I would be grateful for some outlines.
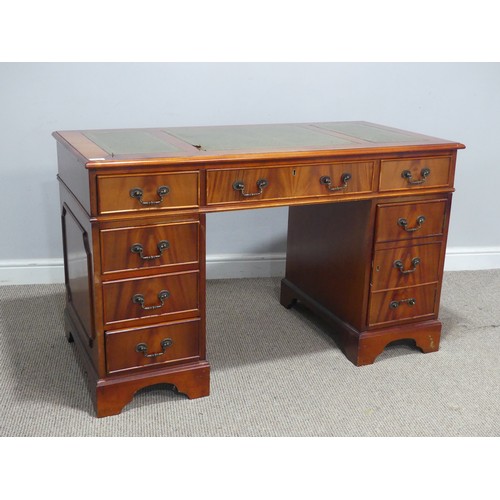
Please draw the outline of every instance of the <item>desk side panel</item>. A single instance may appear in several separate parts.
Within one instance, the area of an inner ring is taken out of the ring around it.
[[[100,311],[100,298],[95,296],[94,277],[94,268],[93,229],[88,216],[75,198],[65,185],[60,182],[61,213],[66,292],[66,314],[70,319],[71,329],[67,330],[68,338],[74,339],[79,347],[84,350],[84,362],[87,368],[92,368],[94,378],[98,373],[102,373],[103,353],[102,335],[100,335],[96,317]]]
[[[311,299],[360,331],[365,327],[373,237],[372,231],[374,214],[372,202],[368,200],[358,202],[290,207],[289,216],[287,254],[286,280],[296,286]]]

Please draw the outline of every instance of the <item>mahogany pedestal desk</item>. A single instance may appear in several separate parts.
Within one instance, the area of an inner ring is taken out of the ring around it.
[[[286,275],[282,281],[281,303],[289,308],[298,300],[327,321],[340,347],[350,361],[358,366],[372,363],[389,342],[411,338],[424,353],[438,350],[441,330],[438,313],[457,150],[465,147],[461,144],[365,122],[326,123],[76,131],[54,132],[57,141],[67,302],[65,313],[67,339],[75,342],[85,367],[98,417],[118,414],[140,388],[160,383],[171,384],[191,399],[209,395],[209,364],[206,359],[205,320],[205,214],[211,212],[289,205]]]

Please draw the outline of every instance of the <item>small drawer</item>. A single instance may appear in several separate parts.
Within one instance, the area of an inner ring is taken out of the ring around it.
[[[97,180],[98,202],[98,209],[101,214],[134,211],[161,210],[190,207],[197,207],[199,203],[199,172],[177,172],[142,175],[99,176]]]
[[[105,335],[107,372],[112,373],[125,370],[142,368],[154,365],[164,365],[198,360],[200,356],[199,331],[200,320],[196,319],[190,321],[166,324],[153,327],[115,331],[107,331]]]
[[[106,229],[101,231],[102,274],[107,274],[121,271],[168,267],[177,264],[198,263],[198,240],[199,222],[187,222],[172,224],[161,224],[128,228]]]
[[[246,202],[255,202],[268,200],[325,196],[338,196],[343,194],[373,192],[373,175],[374,167],[373,162],[354,162],[352,163],[332,163],[309,165],[296,165],[292,167],[282,167],[255,169],[236,169],[214,170],[207,172],[207,204]]]
[[[435,315],[436,305],[436,285],[432,284],[397,290],[393,290],[371,293],[370,300],[368,324],[372,326],[380,324],[389,323],[414,319],[420,319],[423,317]]]
[[[104,319],[107,324],[150,317],[159,317],[189,312],[193,315],[198,314],[199,302],[198,287],[199,271],[176,273],[165,275],[142,278],[107,282],[103,284]]]
[[[371,290],[374,291],[384,290],[411,286],[439,281],[439,271],[441,267],[441,243],[433,243],[431,244],[417,245],[380,250],[376,251],[373,262]]]
[[[446,209],[446,200],[432,200],[425,202],[378,205],[377,209],[376,232],[376,242],[412,239],[429,236],[443,235]]]
[[[436,187],[452,186],[452,180],[451,170],[452,162],[451,157],[432,157],[428,158],[401,159],[395,160],[385,160],[381,161],[380,183],[379,191],[407,190],[408,189],[422,189]]]

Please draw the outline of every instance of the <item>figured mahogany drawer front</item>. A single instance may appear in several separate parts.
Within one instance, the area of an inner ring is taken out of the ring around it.
[[[373,188],[373,162],[354,162],[352,163],[332,163],[312,165],[301,165],[290,167],[283,167],[252,169],[236,169],[214,170],[207,172],[207,204],[251,202],[289,198],[328,196],[338,196],[343,194],[371,192]]]
[[[153,327],[118,331],[109,331],[105,333],[107,373],[112,373],[124,370],[142,368],[152,365],[159,365],[172,364],[180,362],[193,361],[199,359],[199,320],[191,320],[191,321],[166,324]]]
[[[443,235],[446,205],[446,200],[432,200],[432,201],[412,203],[404,203],[381,205],[377,206],[376,237],[377,242],[410,239],[428,236]]]
[[[451,174],[451,157],[436,157],[434,158],[419,158],[409,159],[387,160],[381,161],[380,184],[380,191],[384,191],[410,189],[418,189],[436,187],[451,186],[452,181]]]
[[[198,238],[199,222],[188,222],[184,223],[165,224],[101,230],[102,264],[102,274],[128,270],[135,270],[149,268],[159,268],[179,264],[194,263],[198,262]]]
[[[372,291],[406,287],[421,284],[435,282],[439,281],[439,276],[441,249],[441,243],[434,243],[432,244],[416,245],[376,251],[373,262],[372,279]]]
[[[181,173],[164,173],[141,175],[99,176],[97,181],[98,189],[98,209],[101,214],[132,211],[163,210],[177,208],[194,207],[199,206],[199,172],[183,172]]]
[[[152,277],[108,282],[103,284],[104,317],[106,324],[121,321],[139,319],[154,316],[160,317],[188,311],[198,315],[198,284],[199,274],[197,270],[192,272],[178,273]]]
[[[418,286],[397,290],[393,290],[371,293],[370,297],[369,314],[368,322],[370,326],[381,324],[413,319],[420,319],[426,316],[433,316],[435,313],[436,291],[436,284]]]

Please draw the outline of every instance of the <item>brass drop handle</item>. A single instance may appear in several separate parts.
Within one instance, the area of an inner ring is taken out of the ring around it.
[[[164,306],[165,300],[169,298],[170,292],[166,290],[162,290],[158,295],[158,299],[160,300],[160,305],[146,306],[144,305],[145,301],[143,294],[135,294],[132,299],[132,303],[140,305],[143,310],[151,310],[158,309]]]
[[[142,260],[150,260],[160,258],[162,255],[163,251],[169,248],[169,242],[166,240],[161,240],[157,245],[158,251],[159,249],[159,254],[157,255],[144,256],[143,251],[144,253],[144,249],[141,244],[137,243],[131,246],[130,251],[139,255]]]
[[[258,192],[250,193],[246,193],[244,192],[245,186],[244,182],[240,180],[233,183],[233,189],[237,191],[240,191],[243,196],[246,197],[251,197],[260,195],[263,193],[263,189],[267,187],[269,183],[266,179],[259,179],[256,184],[259,191]]]
[[[426,219],[425,216],[420,215],[416,220],[417,224],[417,226],[410,228],[406,226],[408,226],[408,222],[406,218],[399,218],[398,221],[398,225],[408,232],[413,232],[419,230],[422,226]]]
[[[129,194],[133,198],[137,199],[141,205],[147,206],[154,205],[159,205],[164,201],[164,197],[169,193],[170,189],[168,186],[161,186],[157,189],[157,193],[159,197],[159,200],[145,201],[142,198],[144,194],[142,188],[135,188],[131,189]]]
[[[416,268],[420,263],[420,258],[416,257],[412,259],[411,263],[413,267],[412,269],[404,270],[404,265],[402,261],[398,260],[394,261],[393,266],[398,269],[403,274],[409,274],[415,272]]]
[[[404,170],[401,174],[402,177],[407,180],[408,184],[413,185],[417,185],[424,184],[427,178],[430,174],[431,172],[429,168],[423,168],[421,171],[420,176],[421,174],[421,179],[417,180],[413,180],[412,178],[412,174],[410,170]]]
[[[409,306],[414,306],[416,303],[416,299],[414,298],[408,298],[410,299],[406,299],[398,301],[394,301],[390,302],[389,307],[392,309],[397,309],[401,304],[405,304],[405,303]]]
[[[341,177],[341,181],[343,184],[339,186],[333,187],[331,186],[332,180],[331,182],[331,177],[327,176],[323,176],[320,178],[320,182],[322,185],[326,185],[329,191],[338,191],[346,189],[348,185],[348,182],[352,179],[352,175],[348,173],[343,173]]]
[[[173,346],[173,341],[171,338],[167,338],[160,341],[160,346],[163,351],[159,352],[147,354],[148,347],[146,343],[141,343],[137,344],[136,348],[136,352],[141,353],[147,358],[151,358],[161,356],[165,354],[167,348]]]

